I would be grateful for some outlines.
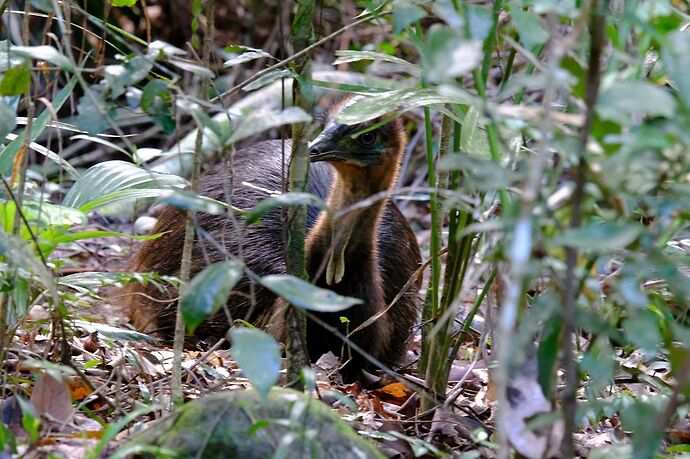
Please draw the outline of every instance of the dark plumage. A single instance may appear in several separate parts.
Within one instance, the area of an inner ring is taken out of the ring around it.
[[[349,213],[334,224],[314,207],[308,210],[307,267],[312,278],[320,271],[316,284],[341,294],[362,299],[365,303],[336,314],[319,314],[321,319],[345,332],[340,316],[348,317],[350,331],[389,304],[420,265],[420,252],[414,235],[395,203],[385,200],[369,207]],[[311,146],[310,192],[327,200],[336,211],[393,186],[404,146],[404,138],[399,120],[379,128],[371,135],[351,138],[356,131],[331,122]],[[199,230],[193,254],[192,275],[211,263],[226,259],[228,253],[240,257],[250,269],[260,276],[285,273],[284,250],[284,226],[278,210],[265,216],[259,225],[245,226],[242,220],[203,214],[197,216]],[[268,196],[266,192],[243,184],[250,183],[265,190],[279,190],[281,186],[281,141],[266,141],[236,152],[233,159],[215,167],[200,178],[199,193],[248,210]],[[281,341],[285,337],[280,300],[269,291],[257,285],[251,286],[245,277],[232,293],[226,308],[204,322],[195,333],[199,337],[222,336],[233,319],[242,318],[266,329]],[[358,345],[386,364],[395,365],[404,354],[405,342],[418,315],[417,296],[419,285],[417,281],[389,311],[371,325],[350,336]],[[137,272],[153,271],[166,275],[178,275],[184,236],[184,218],[181,212],[172,208],[165,208],[153,232],[169,232],[159,239],[145,242],[134,257],[130,270]],[[156,301],[175,298],[177,292],[160,293],[154,287],[133,284],[128,287],[128,304],[133,322],[138,329],[168,339],[172,337],[176,302]],[[314,360],[329,350],[341,356],[343,341],[309,320],[307,334],[309,356]],[[347,369],[354,370],[368,366],[355,353]],[[290,142],[285,141],[285,158],[289,160]],[[341,252],[344,265],[337,257]],[[342,237],[351,231],[351,237]]]

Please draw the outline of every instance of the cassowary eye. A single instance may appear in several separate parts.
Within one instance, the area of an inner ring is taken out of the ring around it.
[[[368,147],[373,145],[376,141],[377,137],[375,132],[372,131],[361,134],[357,139],[361,145]]]

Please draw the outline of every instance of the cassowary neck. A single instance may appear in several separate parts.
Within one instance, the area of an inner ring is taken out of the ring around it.
[[[370,205],[344,213],[341,212],[379,192],[388,190],[393,186],[397,173],[397,165],[383,165],[367,168],[339,164],[335,172],[331,191],[327,200],[331,213],[322,212],[308,239],[307,252],[312,267],[320,265],[326,259],[326,267],[321,277],[327,285],[336,285],[342,281],[345,276],[361,276],[375,282],[379,279],[376,241],[378,225],[387,199],[381,199]]]

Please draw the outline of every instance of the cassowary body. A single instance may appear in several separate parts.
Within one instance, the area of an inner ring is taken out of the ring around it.
[[[335,221],[314,208],[308,208],[307,266],[309,274],[316,285],[343,295],[361,299],[363,303],[337,313],[317,313],[317,317],[344,333],[352,330],[390,304],[420,265],[420,253],[414,234],[396,205],[388,199],[383,199],[370,206],[346,213]],[[398,121],[379,128],[371,135],[351,136],[356,128],[330,123],[324,132],[312,143],[309,191],[327,201],[334,214],[376,193],[393,188],[404,145],[404,138]],[[211,263],[227,259],[230,254],[241,258],[249,269],[260,276],[287,273],[284,258],[284,226],[280,211],[274,211],[263,217],[259,224],[245,225],[241,218],[197,214],[197,230],[192,263],[192,276]],[[202,176],[199,182],[199,194],[230,203],[237,208],[248,210],[269,196],[267,190],[281,190],[283,145],[287,164],[291,142],[265,141],[236,152],[232,159],[214,168]],[[243,319],[267,330],[279,340],[285,340],[285,329],[280,308],[284,303],[271,292],[245,277],[233,291],[225,308],[198,327],[195,333],[197,337],[222,336],[235,319]],[[407,338],[418,314],[417,299],[419,283],[415,282],[387,313],[367,327],[353,334],[350,338],[367,352],[388,366],[398,363],[403,355]],[[159,239],[145,242],[134,257],[130,270],[137,272],[157,272],[162,275],[178,275],[185,230],[184,213],[166,207],[153,231],[167,233]],[[128,287],[128,305],[133,322],[138,329],[168,339],[172,338],[176,307],[176,290],[162,294],[155,287],[133,284]],[[309,356],[315,360],[329,350],[342,357],[344,347],[342,340],[308,319],[307,338]],[[353,351],[349,370],[367,367],[365,361]],[[349,319],[346,325],[340,320],[343,316]]]

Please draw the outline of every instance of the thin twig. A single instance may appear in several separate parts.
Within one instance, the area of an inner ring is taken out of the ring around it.
[[[264,76],[294,61],[343,33],[351,29],[369,21],[373,18],[376,18],[388,14],[386,11],[381,13],[369,14],[356,21],[341,28],[299,51],[291,56],[255,74],[218,96],[212,99],[211,102],[215,102],[222,98],[227,98],[239,92],[242,88]]]

